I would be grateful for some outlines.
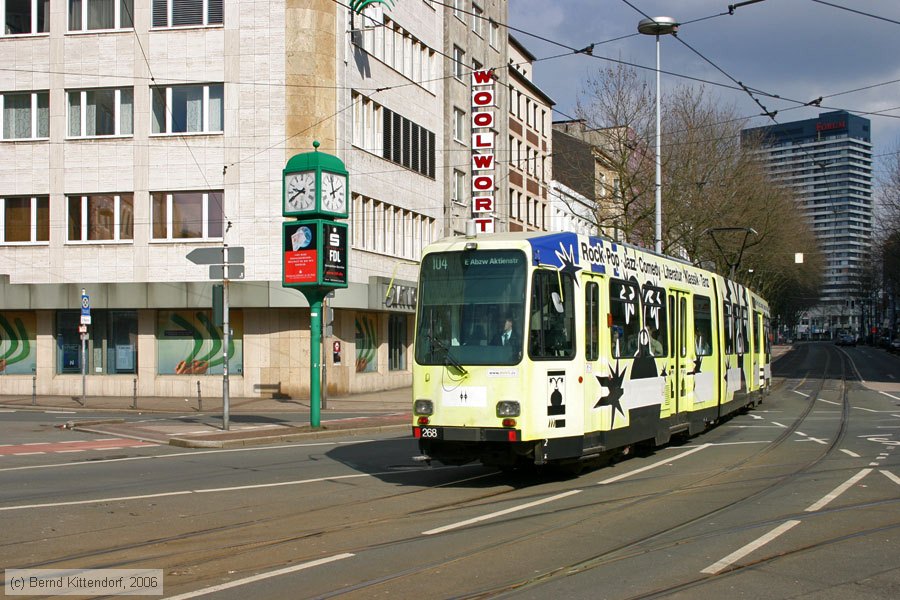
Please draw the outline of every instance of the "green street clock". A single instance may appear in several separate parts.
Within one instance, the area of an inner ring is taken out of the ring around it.
[[[282,214],[286,217],[303,217],[320,216],[336,218],[347,218],[349,205],[349,175],[342,161],[335,156],[325,153],[318,152],[319,142],[313,142],[315,151],[296,155],[289,160],[283,170],[283,193]]]

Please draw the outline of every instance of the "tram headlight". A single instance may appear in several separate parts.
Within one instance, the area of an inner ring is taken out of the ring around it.
[[[497,417],[516,417],[520,415],[520,404],[516,401],[499,401],[496,406],[496,413]]]
[[[421,399],[417,399],[414,404],[414,413],[417,415],[432,415],[434,410],[433,407],[433,403],[431,400]]]

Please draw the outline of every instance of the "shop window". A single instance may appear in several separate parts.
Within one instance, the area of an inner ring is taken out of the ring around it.
[[[377,322],[375,317],[370,315],[358,315],[356,318],[356,331],[355,335],[356,355],[356,372],[361,373],[377,372]]]
[[[404,314],[391,314],[389,318],[388,344],[389,346],[389,370],[394,371],[399,371],[406,370],[407,336],[407,316]]]
[[[163,375],[221,375],[224,371],[224,335],[221,327],[213,323],[211,311],[191,310],[164,310],[158,312],[157,335],[157,352],[158,374]],[[229,323],[232,333],[229,341],[228,354],[229,374],[243,374],[243,322],[242,311],[232,310],[229,314]]]
[[[109,374],[135,374],[137,370],[137,312],[125,310],[92,310],[85,355],[86,365],[85,372],[92,375]],[[80,311],[58,311],[56,329],[57,351],[57,373],[82,373],[81,341],[78,329],[80,324]]]
[[[32,375],[36,366],[36,320],[34,312],[20,312],[6,311],[0,313],[0,375]]]

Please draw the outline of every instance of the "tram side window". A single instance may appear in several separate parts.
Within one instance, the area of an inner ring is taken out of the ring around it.
[[[752,325],[753,335],[753,352],[757,354],[761,353],[762,350],[760,336],[760,332],[762,328],[762,313],[758,312],[754,312],[754,317]]]
[[[666,293],[663,288],[649,285],[645,285],[642,289],[643,324],[649,335],[649,349],[652,356],[659,357],[668,355],[668,329],[666,305]]]
[[[640,332],[639,311],[640,296],[637,285],[631,282],[619,280],[610,280],[610,313],[611,317],[610,334],[610,345],[613,358],[631,358],[637,353]]]
[[[748,323],[748,315],[747,308],[745,307],[738,309],[737,306],[735,312],[736,318],[740,311],[740,322],[735,324],[739,326],[740,330],[739,334],[738,353],[741,354],[747,353],[749,350]]]
[[[724,318],[725,340],[725,352],[730,355],[735,353],[734,350],[734,332],[732,310],[732,305],[728,302],[724,302]]]
[[[695,325],[694,340],[695,352],[697,356],[708,356],[712,354],[712,332],[711,303],[710,298],[705,296],[695,295],[693,299],[694,309],[694,327]]]
[[[574,312],[574,287],[571,275],[548,270],[539,270],[534,273],[531,300],[531,318],[529,328],[529,350],[531,357],[536,359],[547,358],[573,358],[575,353]]]
[[[585,357],[587,361],[595,361],[599,359],[599,284],[591,282],[586,285],[585,292],[586,335],[585,342]]]
[[[764,317],[764,333],[765,353],[770,355],[771,351],[771,322],[768,317]]]

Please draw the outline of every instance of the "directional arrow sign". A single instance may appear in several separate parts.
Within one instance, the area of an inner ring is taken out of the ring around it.
[[[186,258],[195,264],[202,265],[208,265],[225,264],[224,255],[225,247],[211,247],[207,248],[196,248],[187,254]],[[244,247],[228,247],[228,263],[233,264],[244,263]]]

